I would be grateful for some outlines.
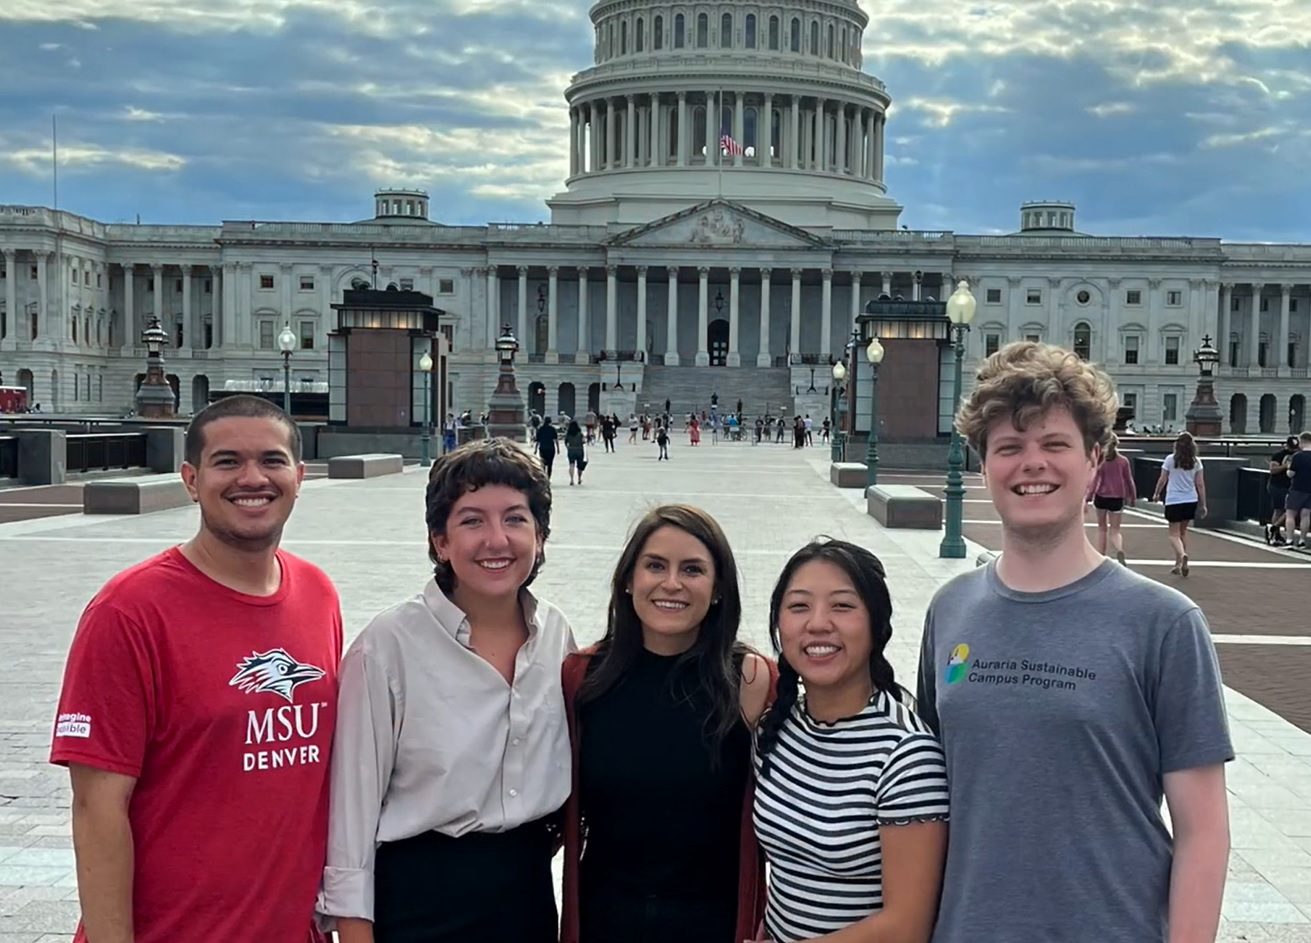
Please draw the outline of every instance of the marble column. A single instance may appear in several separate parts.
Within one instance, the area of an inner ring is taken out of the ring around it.
[[[526,353],[531,351],[528,336],[527,301],[527,278],[529,270],[527,266],[517,266],[518,279],[517,286],[517,329],[518,339],[522,350]]]
[[[764,167],[772,167],[773,111],[773,93],[766,93],[764,99],[763,121],[757,120],[757,138],[756,151],[758,163]]]
[[[650,118],[650,137],[649,160],[650,165],[657,167],[664,165],[664,156],[662,126],[662,113],[659,93],[653,91],[650,95],[651,102],[649,110]]]
[[[719,163],[718,134],[718,125],[720,121],[720,108],[716,106],[715,92],[707,92],[706,120],[705,125],[706,135],[705,148],[706,146],[705,162],[707,166]]]
[[[847,146],[846,111],[845,102],[838,101],[835,113],[836,132],[835,161],[835,172],[839,174],[846,174],[848,169]]]
[[[16,250],[10,249],[3,250],[6,276],[5,285],[5,308],[7,325],[4,339],[15,340],[22,335],[19,325],[19,313],[17,309],[16,292],[16,284],[18,280],[16,257]]]
[[[603,169],[610,169],[618,166],[615,157],[616,138],[615,129],[615,110],[613,98],[607,98],[605,118],[605,155],[602,163]]]
[[[495,341],[499,335],[500,325],[500,315],[498,301],[498,271],[496,265],[490,265],[486,271],[485,305],[486,345],[489,350],[495,350]]]
[[[867,180],[877,180],[876,161],[876,151],[878,116],[872,109],[867,116],[865,145],[866,151],[866,157],[864,175]]]
[[[1248,352],[1246,360],[1248,366],[1255,369],[1259,367],[1259,347],[1261,312],[1261,297],[1264,286],[1262,283],[1252,283],[1251,312],[1248,324]]]
[[[631,168],[637,166],[636,157],[636,132],[637,128],[636,115],[636,101],[634,96],[630,95],[627,97],[627,106],[625,126],[625,140],[624,167]]]
[[[741,365],[741,360],[739,347],[740,277],[741,268],[732,266],[729,270],[730,278],[729,327],[728,349],[726,361],[726,366],[735,367]]]
[[[614,358],[617,353],[617,266],[609,264],[606,268],[607,278],[606,302],[605,349],[608,358]]]
[[[319,271],[319,321],[316,333],[316,343],[323,350],[327,350],[327,335],[335,329],[334,312],[331,306],[332,300],[334,268],[330,265],[321,265]],[[474,289],[471,284],[470,289],[470,300],[472,305]],[[480,274],[485,274],[485,270],[480,268],[476,271]]]
[[[817,99],[813,119],[812,141],[813,145],[813,158],[812,169],[822,172],[826,167],[823,147],[824,139],[824,123],[825,103],[823,99]]]
[[[588,297],[588,269],[585,265],[578,268],[578,328],[577,351],[575,357],[575,363],[590,363],[591,349]]]
[[[772,358],[770,354],[770,308],[771,270],[764,267],[761,271],[761,287],[759,321],[759,346],[757,360],[757,367],[768,367],[772,365]]]
[[[698,267],[698,316],[695,361],[695,366],[709,366],[709,357],[707,347],[708,319],[708,279],[710,267]]]
[[[789,138],[786,149],[787,153],[787,168],[797,169],[800,152],[799,132],[800,126],[800,101],[798,96],[794,94],[791,101],[789,129]]]
[[[558,267],[551,266],[547,268],[548,276],[548,344],[544,359],[546,363],[559,363],[558,340]]]
[[[1103,346],[1102,362],[1108,365],[1117,364],[1121,358],[1119,339],[1119,334],[1122,320],[1120,310],[1121,293],[1118,289],[1120,283],[1118,278],[1109,278],[1107,282],[1108,288],[1107,294],[1108,300],[1108,319]]]
[[[571,107],[569,111],[570,123],[570,167],[569,172],[571,177],[577,174],[578,170],[579,146],[579,117],[577,108]]]
[[[600,113],[595,103],[587,104],[589,132],[589,151],[590,157],[588,171],[594,173],[601,169],[601,128]]]
[[[647,281],[648,267],[643,265],[637,267],[637,318],[634,350],[641,352],[640,361],[645,362],[647,323]]]
[[[202,349],[202,332],[198,330],[196,320],[193,316],[191,292],[192,266],[183,263],[180,267],[182,286],[182,319],[185,335],[184,340],[192,351]]]
[[[791,271],[791,299],[790,312],[789,361],[800,353],[801,313],[801,281],[803,270],[794,267]]]
[[[677,266],[669,266],[668,271],[667,319],[666,324],[666,348],[664,362],[666,366],[676,366],[680,365],[678,350],[678,282],[679,270]]]
[[[38,297],[39,301],[38,310],[38,327],[37,336],[32,340],[38,340],[46,336],[57,337],[57,335],[51,333],[51,317],[48,302],[48,262],[49,254],[43,251],[37,251],[36,256],[38,271]]]
[[[1268,361],[1270,365],[1279,368],[1281,375],[1287,375],[1289,367],[1287,357],[1287,352],[1289,341],[1292,284],[1285,283],[1280,285],[1281,293],[1281,303],[1279,325],[1279,332],[1273,339],[1271,345],[1272,354]]]
[[[832,270],[827,268],[822,270],[822,296],[820,345],[817,353],[823,357],[830,353],[832,329]]]
[[[686,100],[686,92],[680,91],[677,96],[677,129],[676,158],[677,166],[682,167],[688,163],[688,154],[691,137],[686,126],[687,115]]]
[[[1216,346],[1220,354],[1220,364],[1234,366],[1230,359],[1232,324],[1231,312],[1232,306],[1232,293],[1233,283],[1222,283],[1220,287],[1220,298],[1219,302],[1220,314],[1220,335],[1216,340]]]
[[[857,322],[857,318],[861,311],[861,299],[862,273],[859,271],[852,271],[852,279],[850,309],[850,323],[848,326],[848,331],[856,327]]]
[[[886,128],[886,114],[881,113],[877,116],[876,127],[877,133],[875,145],[876,179],[880,182],[884,181],[885,174]]]
[[[160,326],[172,340],[173,333],[165,310],[163,288],[163,264],[151,263],[152,283],[154,299],[153,304],[153,313]]]
[[[733,166],[742,167],[745,148],[744,114],[745,106],[745,94],[739,91],[734,93],[734,113],[733,136],[739,148],[733,153]]]

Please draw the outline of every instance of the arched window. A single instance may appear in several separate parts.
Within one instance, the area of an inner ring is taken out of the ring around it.
[[[677,158],[677,150],[680,130],[678,123],[678,108],[670,108],[668,121],[669,127],[669,133],[667,137],[667,157],[672,160]]]
[[[640,17],[636,20],[635,43],[635,51],[639,53],[645,51],[645,26],[644,19]]]
[[[827,58],[831,59],[835,58],[835,30],[833,24],[830,23],[827,28]]]
[[[675,16],[674,25],[673,44],[673,48],[684,48],[684,40],[685,28],[684,15],[680,13]]]
[[[801,23],[799,18],[794,17],[791,22],[790,31],[790,51],[797,53],[801,53]]]
[[[620,54],[625,56],[628,52],[628,21],[621,21],[620,28]]]
[[[653,50],[661,50],[663,47],[663,17],[660,15],[656,15],[653,22]]]
[[[615,36],[614,23],[612,20],[608,25],[607,58],[614,58],[615,42]]]
[[[841,32],[840,56],[843,62],[847,62],[848,38],[847,28],[844,26]]]
[[[771,133],[770,150],[771,156],[777,156],[781,154],[781,131],[783,122],[781,110],[774,109],[771,124]]]
[[[705,107],[695,107],[692,113],[693,126],[692,137],[694,143],[694,153],[704,155],[705,151],[706,129],[706,119],[707,111]]]
[[[769,49],[773,51],[778,51],[780,47],[780,21],[778,15],[772,15],[769,21]]]
[[[756,38],[756,16],[753,14],[747,14],[745,21],[745,40],[744,44],[746,48],[753,49],[757,47]]]
[[[76,344],[78,337],[78,322],[75,316],[71,320],[71,338],[73,343]]]
[[[758,141],[757,127],[758,123],[757,110],[754,106],[744,109],[744,120],[743,139],[744,156],[749,157],[757,156],[759,152],[757,145]]]
[[[721,18],[720,35],[720,46],[724,48],[731,48],[732,44],[733,22],[731,13],[724,13]]]
[[[696,48],[706,48],[708,45],[708,14],[702,13],[697,16],[696,35]]]
[[[1073,348],[1075,354],[1081,359],[1086,361],[1091,359],[1091,326],[1086,322],[1081,321],[1075,325],[1074,331]]]
[[[818,21],[812,21],[810,31],[810,54],[814,56],[819,56],[820,32]]]

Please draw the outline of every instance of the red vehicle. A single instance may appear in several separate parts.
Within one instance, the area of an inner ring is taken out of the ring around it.
[[[26,413],[28,409],[28,393],[26,387],[0,386],[0,413]]]

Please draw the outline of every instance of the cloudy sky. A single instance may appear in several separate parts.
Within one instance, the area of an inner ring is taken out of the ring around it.
[[[105,221],[217,223],[221,219],[351,220],[371,216],[374,187],[400,183],[430,190],[434,220],[462,224],[547,218],[543,200],[560,189],[567,170],[567,114],[562,95],[572,73],[591,64],[588,0],[0,0],[0,203],[50,204],[51,114],[59,115],[60,206]],[[895,103],[889,120],[888,181],[909,228],[989,232],[1014,230],[1021,200],[1059,198],[1078,202],[1080,229],[1097,234],[1215,235],[1234,240],[1311,242],[1311,1],[1283,0],[881,0],[866,3],[865,69],[885,80]]]

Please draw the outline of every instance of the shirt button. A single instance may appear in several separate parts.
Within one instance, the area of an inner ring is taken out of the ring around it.
[[[509,790],[509,795],[513,798],[518,796],[518,790],[513,788]]]
[[[520,744],[520,738],[514,737],[511,742],[513,746],[516,746]]]

